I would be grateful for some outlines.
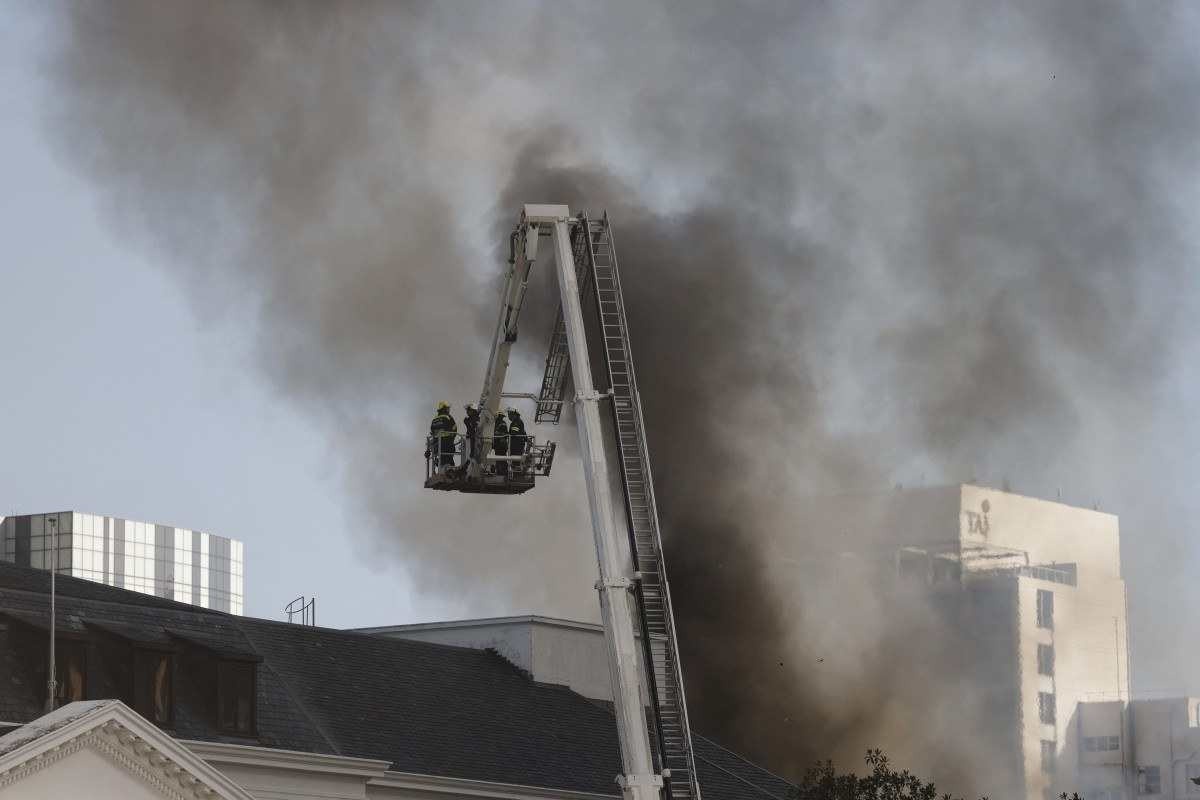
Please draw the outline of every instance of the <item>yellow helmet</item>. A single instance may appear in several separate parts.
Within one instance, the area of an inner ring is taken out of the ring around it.
[[[445,411],[449,411],[451,407],[448,402],[442,401],[437,404],[436,410],[439,412]]]

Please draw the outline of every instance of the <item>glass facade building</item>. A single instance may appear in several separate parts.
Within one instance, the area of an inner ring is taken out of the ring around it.
[[[47,523],[48,518],[57,520],[57,573],[238,615],[243,614],[243,543],[203,532],[169,526],[72,511],[0,517],[0,559],[20,565],[49,570],[54,565],[53,524]]]

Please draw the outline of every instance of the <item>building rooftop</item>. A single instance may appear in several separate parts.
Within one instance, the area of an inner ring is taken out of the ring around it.
[[[521,615],[453,620],[418,623],[399,624],[351,629],[363,633],[395,633],[482,627],[511,625],[515,626],[533,624],[603,633],[603,627],[599,624],[533,614]]]
[[[66,636],[102,638],[115,635],[131,641],[171,642],[183,654],[198,648],[222,657],[256,660],[257,727],[252,738],[232,737],[217,728],[200,695],[200,681],[189,679],[182,664],[178,670],[171,733],[178,738],[225,742],[387,760],[395,771],[618,795],[614,779],[620,770],[616,727],[610,710],[561,686],[537,683],[495,652],[236,616],[70,578],[58,579],[59,626]],[[697,735],[695,747],[700,782],[710,798],[785,799],[791,784]],[[0,563],[0,616],[13,627],[29,627],[46,614],[49,575],[38,570]],[[0,720],[26,723],[41,715],[40,695],[18,648],[0,647]]]
[[[21,566],[55,570],[60,574],[224,611],[242,612],[244,591],[244,549],[241,541],[197,530],[71,510],[0,517],[0,559]]]

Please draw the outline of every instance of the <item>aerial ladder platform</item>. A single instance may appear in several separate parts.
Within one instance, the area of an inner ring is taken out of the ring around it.
[[[479,422],[474,440],[457,434],[450,449],[431,437],[426,462],[426,487],[435,489],[515,495],[532,489],[536,478],[548,475],[553,462],[555,443],[537,444],[530,436],[521,454],[495,453],[495,423],[502,399],[533,402],[535,423],[556,424],[562,419],[568,386],[572,387],[599,568],[598,591],[609,654],[623,773],[616,778],[628,800],[700,800],[683,684],[644,423],[612,231],[607,215],[591,220],[585,214],[571,215],[567,205],[526,205],[510,240],[510,256],[498,323],[479,404]],[[546,358],[542,384],[538,393],[504,393],[503,387],[529,278],[542,238],[552,239],[560,302]],[[598,351],[602,356],[602,389],[595,386],[589,354]],[[608,466],[610,455],[618,461],[623,509],[613,501],[619,495]],[[600,414],[603,407],[610,423],[606,427]],[[649,698],[650,714],[643,706],[642,697]]]

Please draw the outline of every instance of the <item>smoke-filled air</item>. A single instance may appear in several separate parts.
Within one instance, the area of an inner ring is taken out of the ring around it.
[[[562,444],[555,475],[521,498],[486,498],[421,490],[421,450],[435,400],[477,400],[496,316],[509,231],[525,201],[611,214],[627,297],[694,727],[789,776],[825,756],[850,762],[868,745],[919,755],[935,744],[944,757],[926,766],[958,787],[988,770],[971,726],[981,725],[933,617],[919,604],[850,587],[767,580],[767,539],[784,535],[817,553],[841,549],[804,511],[811,496],[977,481],[1119,513],[1136,649],[1135,684],[1180,686],[1195,659],[1196,549],[1187,542],[1199,505],[1186,475],[1195,457],[1197,208],[1200,159],[1200,10],[1190,5],[1081,2],[822,2],[765,4],[166,2],[79,3],[48,12],[55,48],[43,67],[58,99],[45,109],[46,131],[63,160],[93,184],[106,220],[187,288],[198,315],[218,325],[253,325],[258,364],[281,400],[307,412],[340,460],[347,504],[373,524],[355,534],[366,557],[402,563],[422,591],[460,596],[480,616],[502,609],[595,619],[594,558],[573,424],[531,432]],[[519,391],[536,390],[556,292],[545,267],[537,272],[510,382]],[[812,610],[860,617],[852,635],[829,637]],[[891,702],[898,696],[924,698],[919,722]]]

